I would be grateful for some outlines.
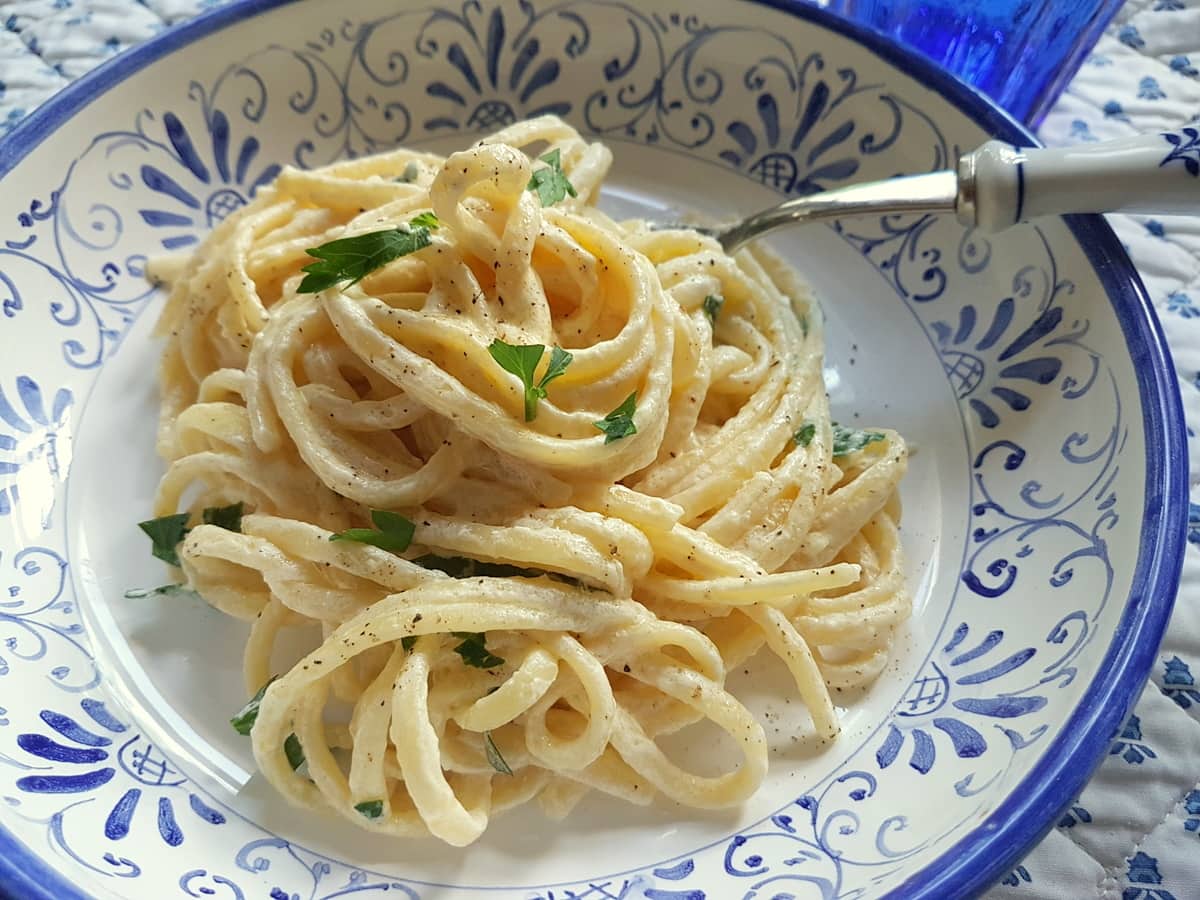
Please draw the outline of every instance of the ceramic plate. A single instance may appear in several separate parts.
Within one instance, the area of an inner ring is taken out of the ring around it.
[[[987,239],[943,218],[890,217],[796,230],[773,241],[817,288],[829,320],[827,381],[837,417],[896,426],[917,446],[904,488],[904,538],[915,611],[877,685],[842,702],[843,734],[831,747],[812,743],[801,711],[772,690],[780,674],[763,661],[733,680],[768,726],[773,765],[766,784],[742,809],[716,814],[590,798],[562,825],[527,809],[508,815],[465,852],[426,841],[388,842],[330,819],[296,815],[253,772],[249,746],[227,723],[241,703],[241,626],[188,598],[125,599],[124,591],[164,580],[134,523],[147,516],[160,467],[153,453],[157,352],[149,330],[161,298],[142,277],[149,256],[188,249],[289,163],[308,167],[402,143],[446,151],[521,117],[554,112],[612,146],[616,163],[602,204],[619,215],[722,217],[857,180],[938,169],[991,135],[1022,144],[1029,136],[973,92],[891,45],[803,4],[600,0],[471,0],[461,5],[251,0],[220,9],[114,60],[39,110],[0,146],[0,882],[13,897],[248,898],[418,897],[653,898],[963,896],[1004,875],[1079,789],[1142,685],[1177,587],[1185,509],[1182,418],[1162,337],[1131,264],[1101,219],[1050,220]]]

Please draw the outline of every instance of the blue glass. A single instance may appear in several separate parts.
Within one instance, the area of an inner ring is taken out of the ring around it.
[[[830,0],[828,8],[880,31],[921,52],[992,97],[1018,120],[1036,127],[1078,68],[1124,0]]]

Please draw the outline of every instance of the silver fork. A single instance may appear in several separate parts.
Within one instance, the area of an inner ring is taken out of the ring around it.
[[[1188,126],[1179,131],[1149,134],[1133,138],[1060,149],[1019,148],[994,140],[959,158],[956,169],[858,184],[784,202],[727,225],[696,229],[717,238],[728,253],[772,230],[787,225],[854,216],[917,213],[953,213],[961,224],[992,232],[1041,216],[1076,213],[1131,212],[1162,214],[1200,214],[1200,129]]]

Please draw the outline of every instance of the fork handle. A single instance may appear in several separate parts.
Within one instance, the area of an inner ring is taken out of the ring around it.
[[[1171,132],[1157,132],[1114,141],[1086,144],[1060,149],[1018,148],[1000,141],[990,141],[960,158],[958,168],[959,195],[956,211],[961,222],[994,232],[1040,216],[1076,213],[1130,212],[1154,214],[1200,214],[1200,128],[1190,126]]]

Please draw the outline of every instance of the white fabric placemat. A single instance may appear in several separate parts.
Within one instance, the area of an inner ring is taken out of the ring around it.
[[[1200,505],[1192,502],[1183,581],[1171,625],[1144,693],[1090,783],[1043,842],[987,895],[988,900],[1008,897],[1125,900],[1188,900],[1200,897],[1200,644]],[[1042,139],[1051,146],[1093,141],[1179,126],[1200,117],[1200,0],[1129,0],[1040,131]],[[0,135],[68,83],[116,53],[225,0],[3,0],[0,11]],[[1115,216],[1109,218],[1139,269],[1160,316],[1174,355],[1189,427],[1191,499],[1200,501],[1200,453],[1192,427],[1200,427],[1200,219]]]

